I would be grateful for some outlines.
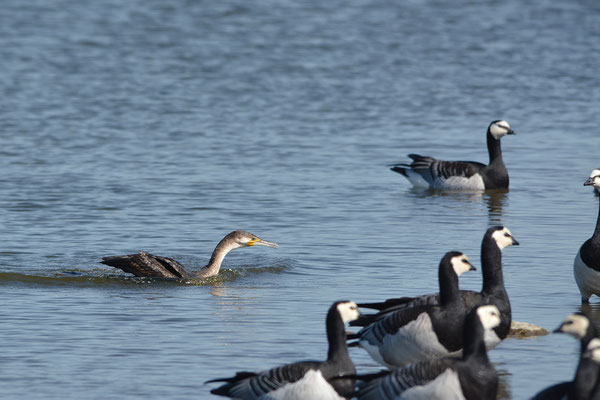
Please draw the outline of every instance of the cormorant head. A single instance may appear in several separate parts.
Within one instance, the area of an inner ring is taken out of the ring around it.
[[[253,234],[249,232],[241,230],[237,230],[230,233],[226,238],[234,241],[237,245],[237,247],[248,247],[256,245],[261,246],[265,246],[275,248],[279,247],[275,242],[271,242],[264,240]]]

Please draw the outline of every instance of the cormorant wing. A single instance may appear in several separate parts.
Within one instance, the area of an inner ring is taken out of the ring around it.
[[[100,263],[121,269],[138,277],[169,278],[193,278],[194,275],[186,270],[182,265],[173,259],[150,254],[142,251],[142,252],[135,254],[119,256],[104,257]]]

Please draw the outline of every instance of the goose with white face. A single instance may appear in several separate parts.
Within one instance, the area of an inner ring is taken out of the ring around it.
[[[504,227],[503,229],[498,230],[492,234],[492,237],[496,242],[500,250],[504,249],[506,247],[513,245],[519,245],[519,242],[515,239],[511,233],[508,228]]]
[[[358,311],[358,307],[356,303],[351,301],[349,302],[342,302],[337,305],[337,309],[344,323],[348,323],[348,322],[356,320],[360,317],[360,312]]]
[[[591,359],[593,361],[598,364],[600,364],[600,339],[598,338],[593,338],[589,343],[585,351],[582,355],[582,357]]]
[[[494,138],[498,140],[502,138],[503,136],[511,134],[515,134],[515,131],[511,129],[509,123],[503,120],[501,120],[493,123],[490,127],[490,133]]]
[[[499,310],[496,306],[492,305],[485,305],[481,306],[477,309],[477,313],[482,325],[485,330],[490,330],[498,326],[501,322],[500,314]]]
[[[583,315],[577,314],[572,314],[564,320],[562,324],[558,328],[553,331],[556,333],[565,333],[571,335],[577,339],[581,339],[585,336],[590,323],[589,319]]]
[[[469,261],[465,254],[461,254],[451,258],[451,264],[457,276],[460,276],[467,271],[476,270],[476,269]]]
[[[584,182],[583,186],[592,186],[595,188],[600,190],[600,168],[592,171],[588,179]]]
[[[408,154],[412,162],[404,162],[390,165],[392,171],[402,174],[416,187],[438,190],[463,191],[503,190],[509,188],[509,175],[503,160],[500,139],[506,135],[512,135],[516,133],[505,120],[495,120],[490,123],[486,132],[489,161],[487,165],[480,162],[470,161],[447,161],[414,153]]]
[[[591,296],[594,295],[600,296],[600,214],[596,223],[596,227],[592,237],[585,241],[579,249],[574,261],[573,269],[575,280],[580,291],[582,303],[588,303]],[[592,186],[597,194],[600,192],[600,167],[592,171],[588,179],[584,182],[583,186]]]

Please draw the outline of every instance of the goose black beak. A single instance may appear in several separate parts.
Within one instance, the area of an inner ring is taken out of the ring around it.
[[[592,186],[593,184],[593,180],[592,178],[588,178],[583,184],[583,186]]]

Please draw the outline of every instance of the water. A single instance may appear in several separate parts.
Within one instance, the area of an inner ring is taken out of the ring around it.
[[[569,314],[581,308],[571,264],[579,246],[593,232],[599,201],[582,183],[598,164],[600,91],[600,6],[594,1],[544,2],[336,1],[276,2],[104,1],[91,4],[69,0],[23,2],[6,0],[0,13],[0,188],[0,395],[6,399],[211,398],[206,380],[245,370],[258,370],[302,359],[325,358],[324,318],[330,303],[340,299],[367,301],[436,291],[437,263],[446,250],[464,250],[478,266],[480,241],[488,225],[505,224],[522,245],[504,250],[505,278],[515,318],[553,329]],[[511,191],[505,194],[429,194],[412,190],[408,182],[385,167],[413,151],[449,159],[487,160],[484,132],[491,119],[507,119],[518,135],[503,138],[504,157],[511,176]],[[502,373],[504,398],[525,399],[547,385],[573,377],[579,346],[571,337],[552,335],[530,340],[507,340],[489,355]],[[139,281],[97,263],[101,257],[144,250],[176,258],[192,268],[203,267],[218,240],[233,229],[244,229],[280,244],[280,249],[256,248],[234,251],[225,259],[223,277],[205,284]],[[351,351],[360,372],[379,369],[362,350]],[[461,287],[477,290],[482,282],[478,272],[461,277]],[[590,310],[600,323],[598,299]]]

